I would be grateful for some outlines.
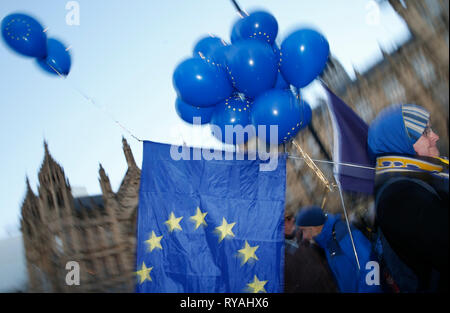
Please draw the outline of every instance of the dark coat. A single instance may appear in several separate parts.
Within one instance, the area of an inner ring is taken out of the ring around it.
[[[334,293],[338,291],[334,278],[327,264],[327,260],[321,248],[306,241],[302,241],[299,245],[298,249],[292,254],[288,252],[285,253],[285,293]]]
[[[409,177],[396,177],[388,180],[376,190],[376,208],[377,212],[376,219],[378,225],[389,245],[386,250],[391,254],[391,249],[402,262],[396,262],[393,257],[391,261],[387,260],[388,266],[401,291],[448,291],[448,229],[449,225],[448,204],[448,187],[440,190],[422,180]],[[417,288],[410,283],[402,283],[403,277],[397,277],[399,272],[404,272],[403,263],[410,268],[417,278]]]

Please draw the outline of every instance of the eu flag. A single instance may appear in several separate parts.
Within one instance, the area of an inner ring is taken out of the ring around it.
[[[171,146],[145,141],[144,148],[138,215],[137,244],[137,292],[209,293],[238,292],[283,292],[284,237],[284,210],[286,167],[286,155],[279,155],[276,168],[270,171],[260,171],[260,164],[270,162],[245,155],[243,160],[239,159],[237,154],[221,152],[213,159],[204,156],[204,150],[184,147],[185,151],[181,160],[171,156]]]

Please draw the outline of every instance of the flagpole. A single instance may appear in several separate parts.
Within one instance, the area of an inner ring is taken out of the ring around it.
[[[343,209],[347,227],[350,237],[355,257],[357,263],[358,269],[359,270],[361,269],[358,256],[354,242],[353,236],[351,230],[348,218],[347,212],[344,201],[342,192],[341,185],[338,179],[336,179],[337,184],[339,191],[340,198]]]
[[[335,174],[335,179],[339,192],[339,194],[346,222],[347,228],[350,238],[356,261],[359,270],[361,270],[360,264],[353,237],[351,230],[347,212],[343,195],[342,188],[338,173]],[[336,140],[337,140],[336,134],[337,130],[337,122],[333,118],[333,112],[331,112],[330,105],[328,104],[328,108],[330,115],[333,127],[333,131],[335,136],[334,143],[335,150],[333,154],[333,162],[336,157],[339,159],[340,154],[339,150],[336,151],[337,144]],[[319,79],[323,86],[326,90],[328,88],[324,81],[320,77]],[[329,93],[327,95],[330,101],[331,101]],[[338,164],[341,162],[335,162]],[[336,166],[336,164],[333,165]]]

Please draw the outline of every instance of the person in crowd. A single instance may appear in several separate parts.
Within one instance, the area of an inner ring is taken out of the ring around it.
[[[431,130],[430,113],[422,107],[412,104],[394,105],[383,110],[370,125],[368,136],[368,150],[375,163],[376,168],[375,181],[375,191],[376,221],[378,232],[377,250],[390,272],[401,292],[423,292],[448,291],[448,229],[449,225],[448,206],[448,159],[441,158],[437,144],[440,137]]]
[[[375,259],[372,252],[372,246],[369,240],[358,230],[352,226],[351,231],[358,260],[356,258],[351,239],[346,223],[342,221],[339,214],[324,214],[320,207],[310,207],[301,211],[298,220],[299,229],[302,231],[303,239],[316,244],[323,249],[328,263],[340,292],[352,293],[361,292],[381,292],[381,288],[379,282],[379,268],[372,263]]]
[[[285,212],[285,249],[288,253],[293,254],[298,247],[298,244],[296,234],[295,216],[295,212],[291,209],[286,209]]]
[[[285,261],[285,279],[284,292],[289,293],[333,293],[339,292],[330,269],[329,269],[325,255],[321,248],[315,244],[308,241],[302,240],[302,233],[298,229],[296,224],[298,219],[295,219],[292,211],[287,211],[287,216],[290,219],[285,219],[285,232],[286,238]]]

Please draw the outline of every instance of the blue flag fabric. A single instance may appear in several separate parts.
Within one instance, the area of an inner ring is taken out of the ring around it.
[[[334,138],[333,141],[333,161],[336,162],[334,166],[334,173],[337,181],[341,186],[343,190],[369,194],[373,193],[375,171],[368,152],[367,137],[368,139],[368,125],[346,104],[338,97],[324,84],[322,84],[328,95],[329,101],[327,102],[333,127]]]
[[[145,141],[144,148],[138,214],[136,288],[137,292],[203,293],[244,292],[283,292],[284,236],[284,214],[286,174],[286,155],[279,155],[277,168],[272,171],[260,171],[261,159],[251,160],[236,160],[236,154],[232,152],[233,160],[225,159],[225,152],[221,152],[222,160],[205,160],[201,149],[184,147],[191,160],[174,160],[171,156],[169,145]]]

